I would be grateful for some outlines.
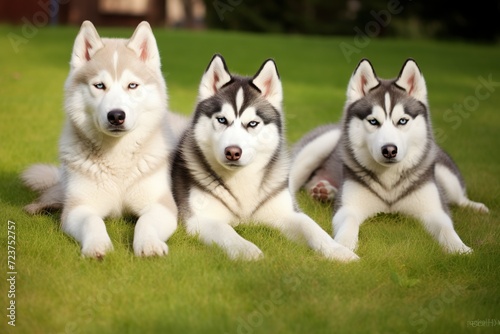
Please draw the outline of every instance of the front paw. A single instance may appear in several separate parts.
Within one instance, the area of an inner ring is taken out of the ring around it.
[[[233,260],[237,260],[239,259],[247,261],[251,261],[261,259],[263,256],[263,252],[254,244],[246,240],[242,240],[241,242],[231,244],[226,247],[226,251],[229,257]]]
[[[348,250],[353,251],[357,248],[358,239],[357,236],[350,236],[346,234],[337,234],[334,239],[337,243],[347,248]]]
[[[321,248],[320,253],[325,257],[329,259],[344,262],[351,262],[359,260],[359,256],[357,255],[351,250],[336,242],[333,239],[328,245]]]
[[[106,253],[113,250],[113,246],[111,241],[108,235],[104,236],[94,237],[82,243],[82,256],[87,257],[99,259],[103,259]]]
[[[168,248],[167,244],[155,236],[148,236],[144,237],[135,238],[133,245],[135,255],[144,257],[155,256],[162,256],[168,254]]]
[[[453,245],[449,245],[445,246],[445,250],[447,253],[454,254],[469,254],[473,253],[473,249],[469,247],[462,243],[461,244]]]

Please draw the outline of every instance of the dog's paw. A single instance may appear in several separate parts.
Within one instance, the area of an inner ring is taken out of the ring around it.
[[[24,211],[31,215],[34,215],[42,212],[44,208],[43,205],[37,202],[33,202],[23,207]]]
[[[324,180],[318,182],[313,186],[311,187],[309,191],[311,196],[315,199],[319,201],[327,202],[328,201],[332,201],[337,191],[337,189],[331,185],[328,181]]]
[[[336,242],[332,240],[328,245],[321,248],[320,253],[325,257],[331,260],[334,260],[342,262],[351,262],[356,261],[360,259],[358,255],[357,255],[351,250]]]
[[[167,244],[155,236],[143,237],[145,238],[134,239],[134,243],[133,246],[135,255],[144,257],[155,256],[162,256],[168,254],[168,248]]]
[[[229,244],[226,248],[226,251],[229,257],[233,260],[240,260],[251,261],[261,259],[263,256],[263,252],[254,244],[246,240],[242,240],[242,242]]]
[[[482,203],[476,202],[471,201],[469,205],[471,208],[479,212],[487,214],[488,212],[489,214],[489,210],[486,205]]]
[[[462,243],[460,244],[452,245],[448,245],[444,248],[447,253],[454,254],[471,254],[473,253],[473,249],[469,247]]]
[[[341,235],[336,235],[334,239],[337,243],[351,251],[354,251],[357,247],[357,245],[358,241],[357,236],[349,236],[345,234]]]
[[[99,259],[103,259],[106,253],[113,250],[113,246],[109,236],[105,236],[92,238],[88,241],[87,241],[82,244],[82,256],[87,257]]]

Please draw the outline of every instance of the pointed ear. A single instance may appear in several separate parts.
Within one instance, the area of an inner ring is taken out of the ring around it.
[[[142,61],[146,63],[150,63],[152,66],[157,67],[161,66],[159,51],[157,45],[156,40],[152,31],[151,27],[147,21],[142,21],[137,27],[127,44],[127,47],[133,50],[140,59]]]
[[[274,61],[268,58],[263,64],[257,73],[252,80],[252,84],[259,89],[263,97],[267,99],[273,106],[280,110],[283,97],[282,86],[278,71],[276,65]]]
[[[422,102],[426,104],[427,102],[427,91],[425,81],[423,76],[416,62],[412,59],[407,59],[403,66],[399,75],[396,80],[395,84],[406,91],[409,95]]]
[[[369,91],[379,85],[379,81],[371,64],[367,59],[363,59],[359,63],[352,76],[348,85],[347,97],[349,104],[367,95]]]
[[[71,61],[70,60],[71,69],[75,69],[83,65],[87,62],[91,60],[95,53],[100,49],[104,47],[104,45],[93,24],[89,21],[84,21],[76,38],[75,41],[72,54]]]
[[[207,68],[202,78],[199,89],[199,99],[200,101],[208,98],[214,95],[218,92],[220,88],[232,80],[232,77],[227,68],[224,58],[220,54],[214,55]]]

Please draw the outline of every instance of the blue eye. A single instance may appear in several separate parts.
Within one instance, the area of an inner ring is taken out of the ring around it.
[[[129,83],[128,88],[134,90],[132,89],[136,89],[139,85],[136,83]]]
[[[102,82],[100,83],[94,84],[94,87],[100,90],[105,90],[106,88],[106,87]]]
[[[375,119],[371,119],[367,121],[372,125],[375,126],[379,125],[379,122]]]
[[[216,118],[219,123],[222,124],[227,124],[227,119],[224,117],[218,117]]]
[[[256,121],[252,121],[248,123],[247,126],[247,127],[254,128],[260,123]]]
[[[398,125],[406,125],[408,123],[408,119],[402,118],[398,121]]]

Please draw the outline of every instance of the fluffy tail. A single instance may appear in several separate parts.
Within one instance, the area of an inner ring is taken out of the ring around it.
[[[292,150],[292,164],[289,177],[289,186],[292,193],[296,192],[308,181],[312,174],[328,157],[332,152],[338,143],[340,138],[341,132],[340,128],[336,125],[327,125],[315,129],[306,135],[296,144]]]
[[[24,210],[31,214],[36,214],[41,212],[61,209],[63,205],[64,193],[61,178],[61,172],[56,166],[43,164],[35,164],[27,169],[21,174],[21,178],[24,184],[31,189],[40,193],[40,197],[32,203],[25,206]]]
[[[29,188],[35,191],[40,192],[44,191],[51,187],[60,182],[60,171],[57,167],[53,165],[43,164],[36,164],[31,166],[27,169],[21,174],[21,178],[24,184]]]
[[[174,146],[177,145],[184,132],[188,127],[192,119],[188,116],[172,112],[168,112],[167,116],[167,120],[171,134]]]

